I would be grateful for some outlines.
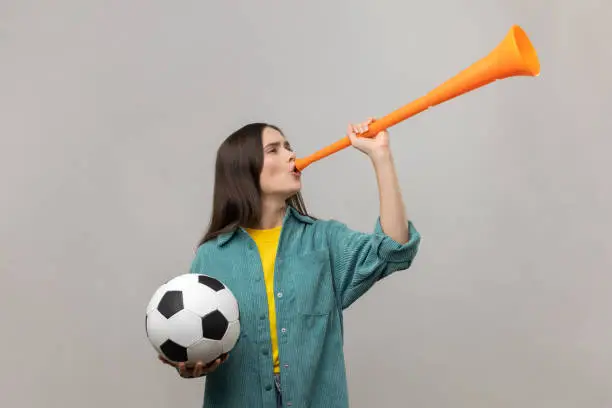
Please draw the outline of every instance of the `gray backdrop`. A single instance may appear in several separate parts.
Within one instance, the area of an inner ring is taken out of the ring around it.
[[[610,216],[611,53],[610,3],[596,0],[412,1],[207,2],[199,1],[4,1],[0,2],[0,175],[1,179],[0,298],[1,328],[0,407],[197,407],[201,402],[204,380],[184,380],[159,362],[144,333],[144,307],[158,284],[189,269],[195,244],[209,219],[214,152],[222,139],[247,121],[266,120],[282,126],[302,157],[342,137],[346,123],[386,114],[420,96],[493,50],[513,23],[523,26],[537,48],[543,69],[540,78],[509,78],[434,108],[391,129],[392,143],[408,211],[424,238],[415,266],[383,282],[346,312],[346,351],[352,407],[612,407],[612,356]],[[319,217],[340,219],[358,230],[371,231],[379,210],[375,178],[366,156],[349,148],[313,165],[304,172],[304,193],[311,211]]]

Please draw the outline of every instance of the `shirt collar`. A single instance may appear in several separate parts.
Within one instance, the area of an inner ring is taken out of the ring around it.
[[[294,207],[288,205],[283,221],[283,227],[289,222],[293,221],[293,220],[304,223],[311,224],[314,222],[314,219],[308,216],[300,214]],[[231,240],[240,228],[236,228],[231,231],[221,234],[217,238],[217,245],[222,246]]]

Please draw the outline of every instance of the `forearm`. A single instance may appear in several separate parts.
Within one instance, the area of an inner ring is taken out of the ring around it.
[[[399,243],[403,244],[409,241],[409,236],[408,221],[393,158],[390,150],[384,150],[371,156],[372,163],[374,167],[378,185],[380,208],[380,219],[383,232]]]

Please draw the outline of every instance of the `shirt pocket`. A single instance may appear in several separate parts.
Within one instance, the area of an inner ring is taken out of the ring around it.
[[[313,251],[294,257],[290,263],[290,269],[287,273],[291,276],[294,291],[297,310],[299,314],[310,316],[319,316],[328,315],[333,309],[335,301],[329,254],[327,248]]]

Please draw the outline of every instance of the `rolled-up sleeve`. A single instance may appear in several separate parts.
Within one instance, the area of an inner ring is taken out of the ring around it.
[[[356,231],[337,221],[331,221],[329,227],[327,236],[330,253],[332,274],[337,298],[343,310],[349,306],[369,289],[379,280],[397,271],[408,269],[412,264],[420,247],[421,236],[411,221],[408,222],[409,236],[409,241],[403,244],[399,243],[384,233],[382,226],[378,217],[373,233],[365,233]]]

